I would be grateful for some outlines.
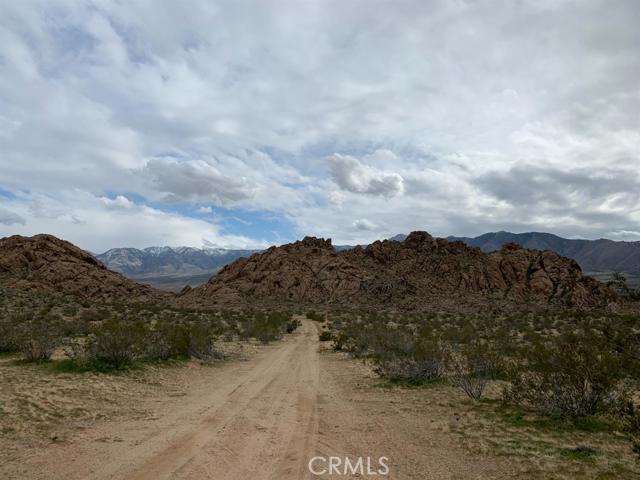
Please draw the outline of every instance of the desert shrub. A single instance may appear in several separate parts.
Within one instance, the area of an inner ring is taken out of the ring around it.
[[[640,301],[640,289],[635,289],[628,286],[627,282],[627,278],[620,272],[614,272],[611,280],[606,283],[610,287],[623,298],[633,301]]]
[[[102,365],[108,368],[120,369],[131,365],[143,352],[145,329],[141,322],[129,321],[118,318],[109,318],[98,325],[92,326],[91,333],[81,346],[81,350],[75,352],[78,360],[98,366]]]
[[[82,321],[89,322],[96,322],[105,320],[110,318],[110,313],[107,309],[103,308],[92,308],[89,306],[87,306],[86,309],[81,312],[80,317]]]
[[[329,330],[325,330],[319,333],[319,340],[323,342],[332,340],[332,334]]]
[[[188,333],[188,352],[191,357],[204,361],[211,361],[211,360],[223,358],[223,354],[215,348],[211,325],[206,322],[195,322],[190,327]]]
[[[384,335],[384,331],[375,327],[374,325],[366,323],[352,322],[344,325],[339,334],[334,337],[334,349],[344,351],[354,357],[359,358],[370,354],[372,350],[372,346],[377,343],[376,339]]]
[[[78,306],[75,304],[71,303],[66,305],[62,308],[62,312],[64,316],[71,317],[77,315],[78,311]]]
[[[150,360],[168,360],[174,358],[183,358],[189,356],[190,350],[190,332],[188,327],[173,320],[161,320],[151,327],[146,329],[144,337],[144,357]]]
[[[306,313],[307,318],[311,319],[311,320],[319,322],[324,322],[325,320],[325,315],[321,313],[316,312],[313,310],[311,310]]]
[[[60,318],[54,315],[36,315],[32,319],[21,322],[17,328],[17,333],[15,339],[17,349],[23,356],[26,361],[36,362],[49,360],[57,347],[60,346],[62,339]]]
[[[442,364],[439,358],[435,356],[428,359],[427,358],[419,360],[414,357],[398,357],[381,360],[375,363],[374,370],[380,376],[396,383],[405,383],[413,385],[418,385],[439,379],[442,375]]]
[[[345,350],[345,346],[347,343],[349,339],[347,335],[344,332],[340,331],[338,332],[333,334],[333,349],[336,351],[341,351]]]
[[[619,353],[611,350],[602,337],[592,332],[585,332],[578,334],[571,332],[560,337],[539,342],[531,347],[525,346],[521,359],[510,369],[509,378],[511,383],[503,392],[504,399],[508,402],[530,405],[544,414],[567,418],[589,416],[615,407],[622,400],[618,388],[620,381],[625,376],[623,359]]]
[[[0,318],[0,353],[13,352],[18,352],[18,338],[16,325],[13,319],[8,318]]]
[[[291,315],[284,312],[273,311],[268,313],[260,312],[256,312],[246,316],[242,328],[242,337],[247,338],[254,338],[261,342],[266,344],[272,341],[281,339],[291,320]]]
[[[394,382],[418,385],[436,380],[443,375],[443,353],[437,340],[425,337],[416,337],[411,331],[400,328],[388,328],[382,334],[373,338],[372,356],[375,372],[382,377]]]
[[[291,318],[286,324],[286,332],[290,334],[291,333],[293,333],[296,329],[302,325],[301,321],[299,319],[295,319]]]
[[[449,350],[446,356],[446,362],[447,378],[451,384],[460,388],[471,398],[475,400],[480,399],[489,381],[495,377],[497,370],[497,357],[486,343],[476,342],[471,342],[464,345],[459,345]]]

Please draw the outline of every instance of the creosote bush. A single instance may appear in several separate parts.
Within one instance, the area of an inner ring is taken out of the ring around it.
[[[296,326],[295,321],[292,325],[292,319],[291,314],[284,312],[272,311],[270,312],[254,312],[247,315],[242,319],[241,334],[244,339],[253,338],[265,344],[281,339],[285,332]]]
[[[224,355],[215,348],[214,343],[214,339],[211,325],[200,322],[196,322],[190,326],[188,337],[188,352],[190,356],[205,362],[211,360],[224,358]]]
[[[319,335],[319,339],[321,342],[330,341],[332,340],[332,333],[328,330],[322,330]]]
[[[446,364],[447,378],[451,384],[460,388],[473,400],[480,400],[485,389],[490,380],[494,378],[498,369],[498,359],[496,354],[492,352],[488,345],[477,342],[470,343],[452,348],[447,352],[446,359]]]
[[[181,323],[176,322],[169,319],[161,319],[153,325],[146,329],[144,337],[144,357],[149,360],[165,361],[171,359],[186,358],[190,355],[191,339],[191,332],[189,327]]]
[[[16,326],[15,337],[15,342],[18,350],[26,361],[33,362],[37,362],[46,361],[50,359],[57,347],[59,347],[62,341],[61,328],[61,323],[59,317],[49,314],[43,315],[36,315],[31,319],[23,321]]]
[[[325,320],[325,315],[321,313],[319,313],[313,310],[311,310],[306,313],[306,317],[314,321],[320,322],[324,322]]]
[[[10,319],[6,318],[0,318],[0,353],[12,353],[18,351],[18,344],[17,333],[16,329],[15,322]]]
[[[79,360],[91,364],[104,365],[117,369],[131,366],[144,350],[145,328],[141,322],[116,318],[110,318],[91,328],[91,333],[83,344],[84,349]]]
[[[523,346],[521,358],[511,369],[509,377],[510,385],[504,390],[504,398],[506,402],[531,406],[543,414],[567,418],[590,416],[613,409],[622,398],[618,387],[625,374],[624,359],[620,352],[610,349],[602,336],[590,331],[584,331],[579,334],[570,333],[529,346]]]

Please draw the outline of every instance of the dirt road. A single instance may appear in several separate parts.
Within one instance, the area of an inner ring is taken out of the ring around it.
[[[309,460],[314,457],[365,458],[370,457],[374,471],[380,456],[388,457],[389,473],[385,476],[363,474],[358,478],[504,478],[505,466],[492,459],[473,458],[460,447],[445,427],[448,419],[440,419],[437,404],[431,410],[432,416],[418,412],[415,404],[402,402],[402,393],[373,388],[363,366],[320,348],[315,322],[305,320],[301,328],[284,341],[271,345],[247,361],[229,363],[209,371],[207,381],[197,382],[189,392],[154,417],[104,423],[90,427],[80,436],[33,451],[21,459],[20,465],[4,471],[4,478],[160,480],[165,479],[299,480],[309,478],[356,478],[350,475],[312,475],[308,468]],[[315,465],[317,471],[327,470],[321,458]]]

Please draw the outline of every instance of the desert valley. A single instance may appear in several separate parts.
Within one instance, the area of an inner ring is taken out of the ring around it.
[[[0,480],[640,480],[640,0],[569,0],[0,0]]]
[[[607,285],[582,274],[579,264],[550,251],[528,250],[512,243],[493,253],[414,231],[403,240],[388,240],[337,252],[328,240],[309,238],[237,259],[203,285],[174,294],[134,283],[72,244],[49,235],[0,239],[0,278],[2,293],[0,380],[1,471],[3,478],[82,479],[235,478],[376,478],[379,469],[359,471],[358,458],[384,458],[387,478],[631,478],[638,474],[637,374],[639,370],[638,305],[616,284]],[[342,462],[330,468],[321,461],[334,457]]]

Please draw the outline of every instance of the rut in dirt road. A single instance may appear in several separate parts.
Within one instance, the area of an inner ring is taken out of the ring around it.
[[[138,465],[113,473],[115,477],[134,480],[181,479],[266,479],[273,478],[298,480],[307,476],[307,463],[314,449],[318,422],[316,404],[319,374],[317,329],[307,320],[296,334],[274,351],[234,385],[226,385],[224,395],[213,395],[211,405],[197,429],[171,439],[169,445],[146,458],[141,458]]]

